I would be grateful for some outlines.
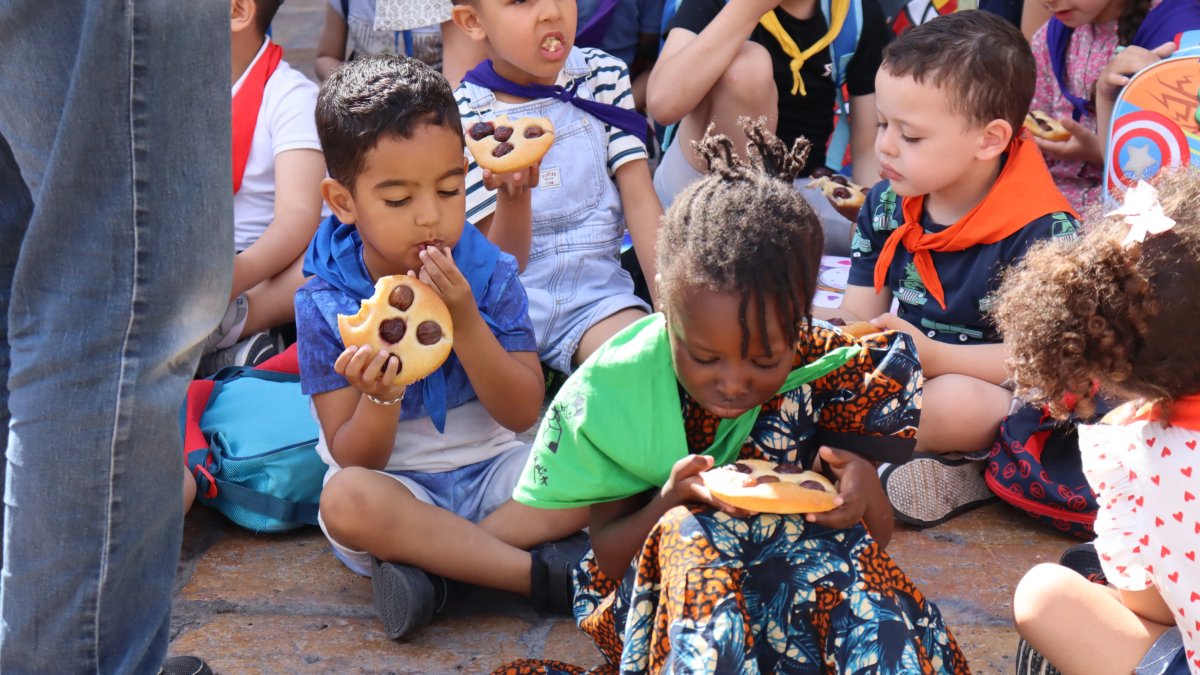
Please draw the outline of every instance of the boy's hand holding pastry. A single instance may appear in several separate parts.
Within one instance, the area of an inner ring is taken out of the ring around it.
[[[465,278],[453,259],[451,249],[428,246],[418,254],[423,265],[416,276],[420,280],[435,290],[444,302],[449,310],[453,323],[457,326],[466,326],[471,318],[478,316],[478,308],[469,283]]]
[[[340,354],[334,365],[336,372],[345,377],[351,386],[374,400],[385,402],[400,402],[408,384],[396,384],[400,368],[399,360],[384,350],[375,350],[369,345],[356,346],[350,345]]]

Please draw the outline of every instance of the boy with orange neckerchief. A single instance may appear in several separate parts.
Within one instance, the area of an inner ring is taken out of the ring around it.
[[[857,221],[847,292],[842,307],[827,314],[850,320],[871,320],[881,328],[901,330],[912,335],[927,379],[916,454],[908,464],[881,466],[881,477],[899,519],[922,527],[937,524],[990,498],[976,454],[989,450],[1000,423],[1012,406],[1002,338],[987,313],[1003,269],[1020,259],[1032,244],[1049,237],[1075,237],[1079,224],[1066,199],[1057,191],[1036,144],[1018,135],[1032,96],[1035,66],[1028,44],[1013,25],[981,10],[941,16],[910,30],[886,49],[876,84],[878,129],[875,147],[883,180],[871,190]],[[898,301],[897,314],[888,313],[894,299]],[[951,453],[965,453],[967,458],[946,457]]]

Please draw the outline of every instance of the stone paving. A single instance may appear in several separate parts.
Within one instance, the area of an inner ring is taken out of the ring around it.
[[[218,513],[198,506],[187,519],[172,620],[172,653],[202,655],[221,673],[394,673],[435,675],[485,673],[504,662],[518,658],[546,657],[588,666],[600,664],[600,654],[568,618],[536,613],[522,597],[478,589],[408,642],[387,641],[370,605],[370,581],[347,570],[333,557],[321,532],[314,527],[280,535],[256,535],[234,525]],[[1071,541],[996,502],[933,529],[920,531],[900,526],[888,551],[942,612],[976,673],[1010,673],[1017,640],[1010,621],[1012,592],[1022,573],[1038,562],[1054,560]]]
[[[479,589],[407,643],[387,641],[370,606],[370,582],[346,570],[332,555],[320,531],[313,527],[281,535],[256,535],[235,526],[218,513],[197,506],[187,518],[171,628],[171,653],[201,655],[220,673],[396,673],[429,675],[486,673],[503,662],[517,658],[546,657],[587,666],[600,664],[600,655],[568,618],[538,614],[522,598]],[[932,529],[920,531],[899,526],[889,552],[943,613],[976,673],[1011,673],[1016,640],[1010,617],[1012,592],[1023,572],[1038,562],[1053,561],[1071,542],[997,502]],[[274,36],[286,48],[288,62],[312,77],[311,63],[324,14],[324,0],[288,0],[275,21]]]

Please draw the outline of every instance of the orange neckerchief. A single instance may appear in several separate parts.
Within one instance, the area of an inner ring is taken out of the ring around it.
[[[235,194],[239,191],[250,151],[266,84],[282,59],[284,49],[275,43],[268,41],[263,52],[252,65],[232,99],[232,134],[233,190]]]
[[[902,199],[904,223],[891,234],[883,246],[875,267],[874,283],[877,294],[882,288],[897,246],[901,243],[913,255],[916,270],[931,295],[945,309],[944,292],[929,251],[948,252],[959,251],[981,244],[990,244],[1003,240],[1037,218],[1056,212],[1066,212],[1077,216],[1055,185],[1039,149],[1032,141],[1018,136],[1009,147],[1007,160],[992,188],[982,201],[951,226],[938,233],[926,233],[920,223],[925,196]]]
[[[1162,405],[1154,403],[1141,404],[1131,403],[1120,406],[1104,417],[1103,424],[1124,425],[1139,421],[1164,421],[1164,409]],[[1165,419],[1167,423],[1194,431],[1200,431],[1200,394],[1193,394],[1176,399],[1167,406],[1166,411],[1169,415]]]

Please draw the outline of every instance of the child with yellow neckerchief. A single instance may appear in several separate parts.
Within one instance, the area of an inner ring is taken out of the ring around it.
[[[878,165],[873,153],[875,76],[887,38],[884,14],[875,0],[682,0],[667,26],[664,45],[649,80],[646,109],[659,124],[678,124],[673,142],[666,149],[655,175],[655,187],[665,210],[681,188],[702,176],[704,165],[692,146],[713,122],[716,132],[736,136],[738,116],[768,117],[768,126],[787,145],[802,135],[813,143],[812,156],[801,175],[806,178],[817,167],[840,168],[847,142],[853,162],[853,181],[868,187],[878,181]],[[817,194],[811,201],[817,208],[825,230],[828,254],[847,255],[852,225]],[[835,127],[834,108],[843,106],[843,84],[849,92],[849,117]]]

